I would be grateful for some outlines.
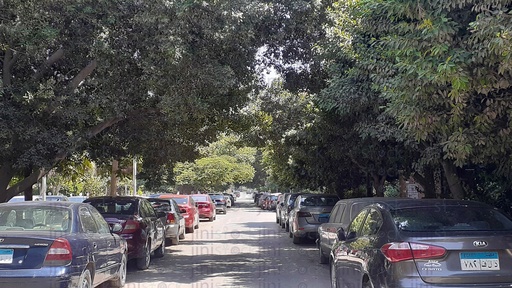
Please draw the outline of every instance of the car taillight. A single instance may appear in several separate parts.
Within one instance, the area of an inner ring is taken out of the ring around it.
[[[409,260],[416,259],[421,259],[436,258],[441,257],[446,254],[446,249],[442,247],[416,243],[402,242],[398,243],[394,242],[392,243],[387,243],[381,247],[381,251],[388,260],[393,263]]]
[[[309,213],[311,212],[299,212],[301,211],[297,212],[297,217],[310,217],[313,216]]]
[[[174,214],[170,213],[168,213],[167,216],[167,223],[170,224],[174,224],[176,223],[175,219],[176,221]]]
[[[139,228],[139,224],[137,221],[131,220],[127,220],[126,222],[123,230],[122,233],[125,234],[135,233]]]
[[[49,249],[46,255],[43,266],[61,266],[70,264],[72,260],[72,252],[70,244],[68,240],[63,238],[57,238],[52,244]]]

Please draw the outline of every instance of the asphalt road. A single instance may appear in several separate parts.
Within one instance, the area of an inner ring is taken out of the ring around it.
[[[138,271],[133,263],[129,263],[126,288],[204,288],[227,287],[262,288],[319,288],[330,287],[329,272],[329,265],[318,264],[318,252],[313,242],[299,245],[293,244],[287,233],[275,223],[275,212],[264,211],[254,206],[251,199],[237,200],[235,207],[229,209],[226,215],[217,215],[217,219],[212,222],[201,221],[200,228],[192,234],[186,234],[186,239],[176,246],[169,246],[165,249],[167,253],[163,258],[153,259],[148,270]]]

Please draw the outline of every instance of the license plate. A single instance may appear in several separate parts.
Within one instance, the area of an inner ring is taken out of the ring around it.
[[[13,260],[13,249],[0,249],[0,264],[11,264]]]
[[[500,270],[499,259],[497,252],[461,252],[460,255],[461,269],[464,270],[476,271],[483,270]]]

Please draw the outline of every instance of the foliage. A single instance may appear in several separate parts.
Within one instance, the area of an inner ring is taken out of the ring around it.
[[[252,181],[256,170],[252,166],[255,160],[256,149],[244,146],[237,147],[238,137],[231,135],[222,135],[219,140],[210,144],[209,146],[200,148],[202,157],[199,158],[192,162],[177,163],[174,171],[177,185],[192,185],[196,191],[222,191],[235,184],[242,184]]]

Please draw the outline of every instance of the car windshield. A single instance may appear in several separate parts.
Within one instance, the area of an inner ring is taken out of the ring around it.
[[[391,211],[392,216],[397,227],[400,231],[421,232],[444,231],[478,230],[481,231],[499,231],[512,230],[512,221],[504,215],[496,210],[485,207],[449,206],[436,206],[434,207],[418,207],[403,209],[399,209]]]
[[[15,207],[10,206],[0,207],[0,231],[13,231],[26,230],[49,231],[62,232],[71,230],[70,229],[71,210],[63,207],[49,206],[17,206]]]
[[[336,197],[324,196],[320,195],[317,195],[313,196],[308,196],[301,199],[301,205],[304,206],[334,206],[339,199]]]
[[[202,195],[198,195],[200,196],[193,196],[191,197],[195,200],[193,201],[200,202],[209,202],[208,200],[208,196]]]
[[[136,205],[136,201],[124,200],[111,200],[97,199],[99,200],[85,201],[95,207],[101,214],[114,214],[127,215],[131,215],[135,214],[137,210]]]

